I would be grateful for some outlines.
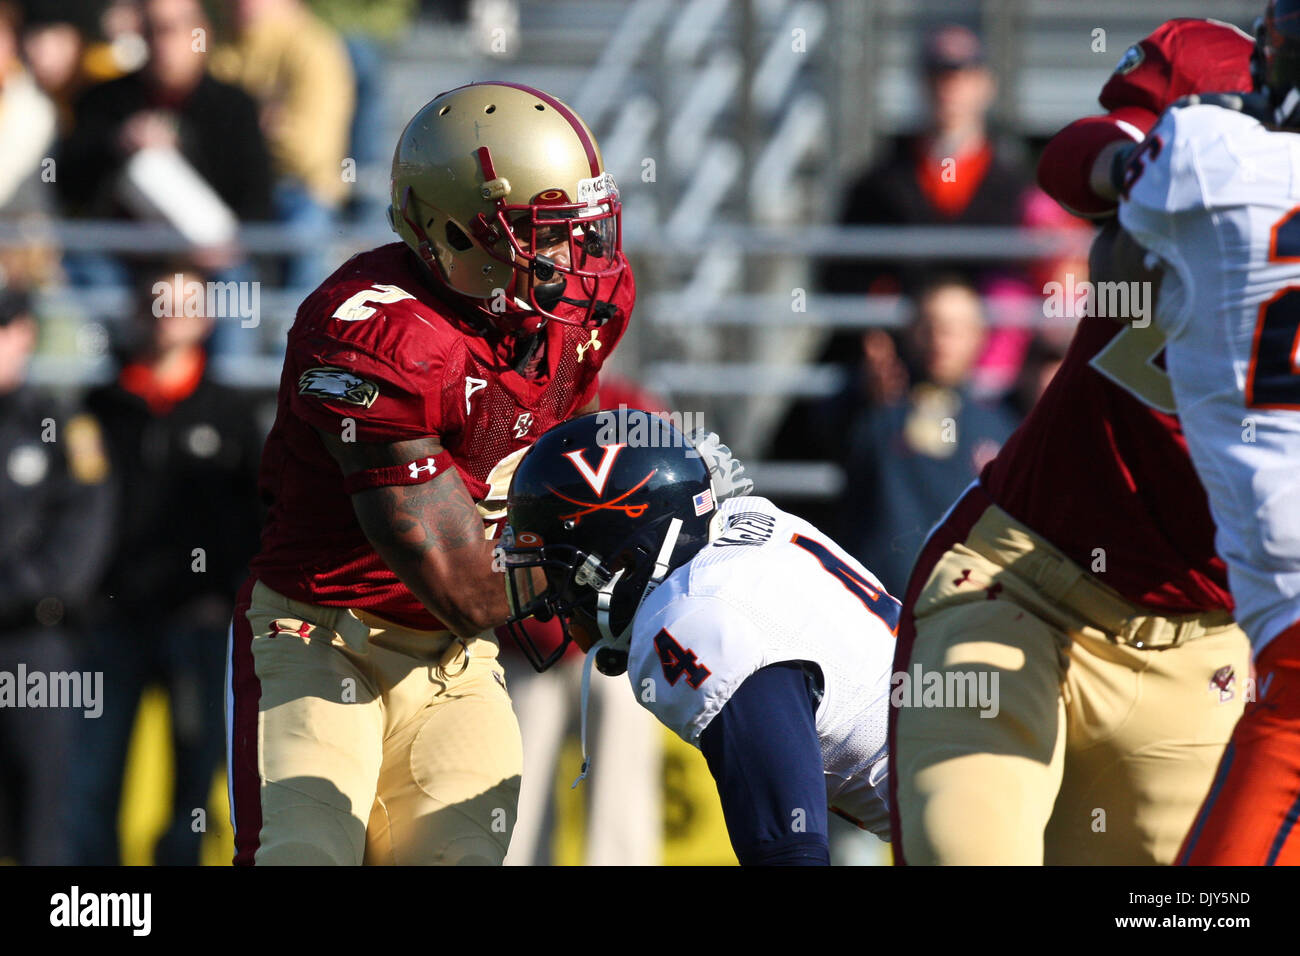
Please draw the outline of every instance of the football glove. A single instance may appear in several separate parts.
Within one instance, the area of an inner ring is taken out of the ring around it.
[[[715,497],[718,502],[734,497],[752,494],[754,481],[746,475],[743,463],[734,457],[729,447],[722,443],[718,435],[701,427],[692,432],[687,439],[699,454],[709,471]]]

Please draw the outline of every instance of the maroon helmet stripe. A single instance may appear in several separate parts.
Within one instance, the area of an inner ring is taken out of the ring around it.
[[[534,88],[521,84],[506,82],[496,82],[492,84],[516,89],[530,93],[554,109],[570,123],[583,146],[589,164],[592,177],[598,177],[601,171],[595,145],[582,122],[566,105],[548,94]]]
[[[478,147],[477,155],[485,180],[488,181],[495,179],[496,175],[493,163],[491,158],[488,146]]]

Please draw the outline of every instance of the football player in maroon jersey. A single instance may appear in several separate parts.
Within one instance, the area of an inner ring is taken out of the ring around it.
[[[634,279],[621,250],[619,197],[588,126],[562,102],[539,90],[509,83],[481,83],[445,92],[418,111],[401,136],[393,162],[391,224],[402,240],[352,257],[305,299],[290,330],[276,419],[264,450],[259,487],[270,513],[233,621],[227,714],[232,815],[236,829],[236,863],[500,863],[514,824],[521,767],[520,739],[491,630],[508,616],[503,577],[492,569],[492,550],[514,466],[534,440],[557,422],[596,408],[597,374],[618,343],[634,305]]]
[[[894,670],[948,685],[983,671],[1000,677],[1000,713],[991,719],[963,706],[891,707],[893,843],[899,863],[1167,863],[1173,860],[1240,712],[1249,663],[1247,639],[1232,619],[1233,607],[1204,492],[1193,469],[1160,359],[1163,342],[1155,328],[1084,316],[1061,368],[1033,412],[932,533],[913,570],[905,599]],[[1098,218],[1114,215],[1116,197],[1109,175],[1116,151],[1141,139],[1169,103],[1187,93],[1248,89],[1251,40],[1238,29],[1214,20],[1171,20],[1126,52],[1100,96],[1107,115],[1079,120],[1059,132],[1043,155],[1038,181],[1068,209]]]

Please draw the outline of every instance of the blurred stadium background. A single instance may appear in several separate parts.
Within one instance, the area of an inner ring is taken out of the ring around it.
[[[258,428],[269,427],[284,335],[304,288],[288,285],[281,258],[324,243],[325,274],[352,253],[387,241],[388,158],[406,118],[435,94],[472,80],[501,79],[540,87],[566,100],[593,127],[624,198],[624,248],[637,271],[640,295],[635,320],[612,368],[675,410],[697,413],[747,462],[760,491],[838,534],[845,525],[840,502],[859,478],[849,435],[859,407],[896,398],[898,387],[881,385],[865,400],[855,382],[883,374],[870,342],[919,377],[906,337],[918,288],[953,271],[976,289],[990,329],[960,385],[977,399],[1024,411],[1025,398],[1013,395],[1027,360],[1051,361],[1069,332],[1045,320],[1043,283],[1071,272],[1082,279],[1090,228],[1035,191],[1033,167],[1045,139],[1076,116],[1099,111],[1096,94],[1127,48],[1170,16],[1212,16],[1249,30],[1263,0],[1093,0],[587,0],[309,0],[302,5],[347,39],[360,112],[340,168],[348,195],[307,233],[283,217],[239,224],[240,275],[260,283],[261,323],[251,330],[222,318],[210,344],[212,376],[247,397]],[[146,52],[132,3],[30,1],[2,5],[16,37],[9,76],[27,69],[59,115],[44,143],[32,142],[35,127],[3,122],[12,85],[0,97],[0,152],[33,156],[0,207],[0,260],[6,289],[29,290],[40,336],[27,381],[70,402],[118,375],[116,349],[131,338],[132,288],[76,274],[77,255],[121,257],[194,255],[195,246],[161,210],[148,218],[92,215],[70,202],[45,164],[83,121],[74,106],[95,83],[138,69]],[[998,83],[988,109],[988,137],[1017,183],[990,216],[966,215],[963,207],[914,223],[846,213],[865,171],[887,160],[899,138],[927,134],[934,122],[934,36],[946,24],[967,28],[980,38],[974,55],[949,36],[962,67],[987,67]],[[145,694],[135,723],[118,825],[123,863],[148,863],[172,813],[169,696],[156,686]],[[703,760],[665,732],[657,838],[668,863],[733,862]],[[579,763],[571,736],[558,759],[553,816],[542,838],[554,863],[580,863],[585,839],[583,799],[566,788]],[[227,863],[231,854],[222,770],[215,766],[200,855],[204,863]],[[212,62],[239,39],[239,14],[257,2],[208,3]],[[22,827],[40,807],[22,806],[20,772],[8,758],[0,782],[9,824]],[[40,623],[63,630],[74,649],[93,622],[96,592],[83,613]],[[880,844],[839,837],[839,859],[882,863]],[[50,51],[52,25],[77,32],[71,52]],[[21,835],[8,834],[0,855],[24,863]],[[23,561],[20,552],[3,556],[0,569]]]

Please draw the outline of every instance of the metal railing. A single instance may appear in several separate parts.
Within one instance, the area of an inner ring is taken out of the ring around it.
[[[624,250],[631,256],[665,256],[691,259],[723,245],[739,254],[813,258],[846,258],[870,260],[949,259],[989,261],[1019,261],[1086,252],[1090,235],[1077,229],[982,226],[846,226],[824,225],[782,226],[722,222],[683,236],[655,228],[650,234],[633,232],[624,236]],[[0,221],[0,248],[51,244],[65,251],[96,251],[118,254],[165,254],[192,251],[178,230],[159,224],[96,220],[55,220],[39,222]],[[303,240],[364,249],[397,239],[389,229],[375,226],[339,226],[328,236],[274,224],[246,224],[238,231],[237,246],[252,255],[287,255],[300,250]]]
[[[996,227],[846,227],[818,225],[789,228],[718,222],[700,233],[681,237],[657,229],[628,234],[624,246],[634,262],[661,276],[678,263],[692,263],[721,247],[740,259],[780,258],[809,264],[832,257],[877,261],[965,259],[995,263],[1084,254],[1090,234],[1076,230],[1036,230]],[[909,304],[898,296],[830,296],[797,286],[785,292],[701,291],[697,284],[664,291],[662,282],[641,295],[636,326],[657,330],[661,337],[733,334],[748,338],[805,330],[896,328],[907,321]],[[643,346],[633,374],[651,389],[718,409],[764,401],[825,398],[835,394],[846,384],[842,368],[807,363],[794,351],[775,356],[772,351],[741,348],[729,355],[723,350],[692,350],[678,359]],[[48,221],[39,223],[0,222],[0,248],[44,244],[66,250],[140,254],[182,253],[188,248],[179,233],[164,226],[104,221]],[[278,383],[281,361],[277,346],[296,311],[302,292],[265,286],[259,289],[263,328],[256,355],[217,355],[212,368],[217,379],[240,388],[270,390]],[[778,463],[754,462],[767,494],[812,498],[834,496],[845,480],[835,464],[824,462]],[[39,293],[39,308],[87,323],[117,321],[128,314],[132,301],[127,291],[54,286]],[[32,380],[46,385],[81,386],[107,382],[113,366],[102,350],[89,354],[43,354],[33,362]],[[305,239],[301,231],[260,223],[240,229],[238,243],[249,255],[270,256],[297,251]],[[326,239],[343,260],[344,254],[395,239],[383,228],[341,227]],[[1042,318],[1041,302],[1029,301],[1020,309],[993,313],[992,323],[1031,325]]]

